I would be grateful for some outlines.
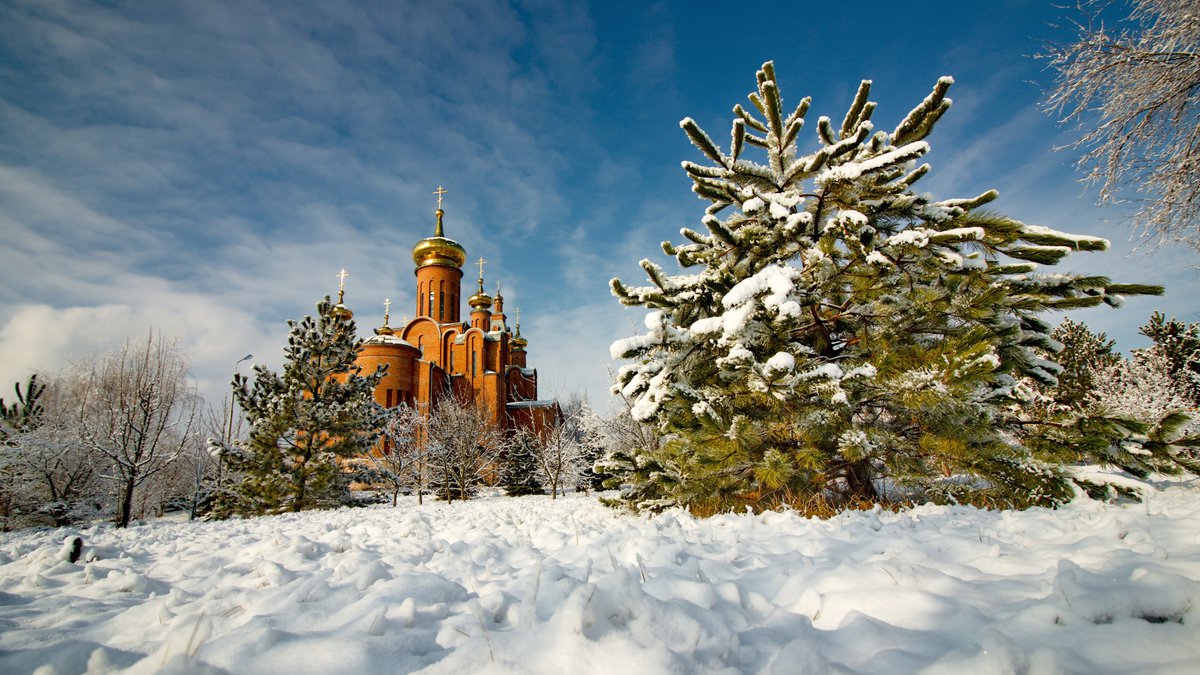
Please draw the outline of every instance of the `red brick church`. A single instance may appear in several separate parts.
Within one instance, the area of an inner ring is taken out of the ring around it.
[[[556,401],[538,399],[537,371],[527,366],[527,340],[520,335],[519,309],[515,332],[509,328],[499,287],[494,298],[484,291],[483,260],[479,261],[478,287],[466,301],[470,309],[468,322],[461,319],[463,265],[468,255],[458,242],[444,236],[442,196],[446,192],[439,186],[434,235],[418,241],[412,250],[416,281],[416,316],[401,327],[389,327],[386,307],[383,326],[375,329],[375,335],[365,341],[356,363],[366,372],[374,372],[379,364],[388,364],[388,372],[375,390],[375,401],[388,408],[404,403],[431,409],[446,395],[468,396],[489,413],[494,423],[506,429],[525,429],[540,431],[555,422],[559,411]]]

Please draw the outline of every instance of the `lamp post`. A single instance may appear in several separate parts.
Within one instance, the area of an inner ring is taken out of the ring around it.
[[[231,394],[229,398],[228,411],[225,433],[225,450],[232,449],[233,439],[233,425],[234,409],[236,404],[236,400]],[[224,450],[218,457],[217,494],[218,506],[222,503],[224,499],[223,477],[224,457]],[[252,358],[253,354],[248,354],[235,362],[234,369],[235,376],[237,375],[240,364]]]

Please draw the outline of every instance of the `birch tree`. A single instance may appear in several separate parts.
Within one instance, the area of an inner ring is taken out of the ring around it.
[[[498,469],[507,441],[500,429],[492,424],[486,413],[467,397],[452,396],[438,403],[429,420],[429,462],[434,486],[440,497],[448,501],[470,499],[486,476]]]
[[[188,361],[172,340],[165,339],[160,333],[149,331],[145,342],[130,342],[91,363],[79,416],[80,437],[84,445],[105,458],[106,466],[102,477],[111,482],[116,491],[117,511],[114,521],[121,528],[129,524],[136,489],[175,461],[187,445],[197,414],[197,399],[188,387]]]
[[[1200,183],[1195,174],[1200,161],[1200,13],[1196,0],[1134,0],[1128,18],[1114,27],[1106,26],[1097,16],[1110,2],[1087,0],[1079,5],[1086,17],[1076,24],[1078,39],[1070,44],[1051,46],[1044,55],[1057,80],[1046,101],[1047,108],[1068,123],[1079,124],[1084,133],[1074,145],[1085,151],[1079,163],[1087,182],[1099,185],[1101,203],[1135,202],[1138,206],[1133,223],[1156,244],[1180,239],[1200,249]]]

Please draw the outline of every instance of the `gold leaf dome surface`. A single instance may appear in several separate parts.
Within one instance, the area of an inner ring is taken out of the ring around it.
[[[481,290],[468,298],[468,303],[472,308],[479,309],[486,309],[491,307],[493,303],[492,297]]]
[[[442,218],[444,213],[440,208],[436,213],[437,217],[437,224],[434,236],[420,240],[412,249],[412,257],[414,264],[420,267],[435,265],[461,268],[466,259],[466,251],[460,244],[443,236]]]

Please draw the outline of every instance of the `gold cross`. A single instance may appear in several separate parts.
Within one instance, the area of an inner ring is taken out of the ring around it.
[[[481,281],[483,278],[483,269],[484,265],[487,261],[481,257],[477,261],[479,268],[479,277]]]
[[[442,206],[443,195],[448,193],[443,187],[439,185],[439,187],[432,193],[437,195],[438,203],[438,209],[441,210]]]
[[[385,299],[384,303],[385,305],[385,314],[384,318],[385,322],[385,325],[387,325],[389,317],[390,305],[391,304],[390,299]]]
[[[519,327],[520,321],[520,311],[519,307],[514,307],[516,322],[516,323]]]
[[[344,281],[348,274],[343,268],[338,275],[336,275],[339,279],[339,292],[344,291]]]

